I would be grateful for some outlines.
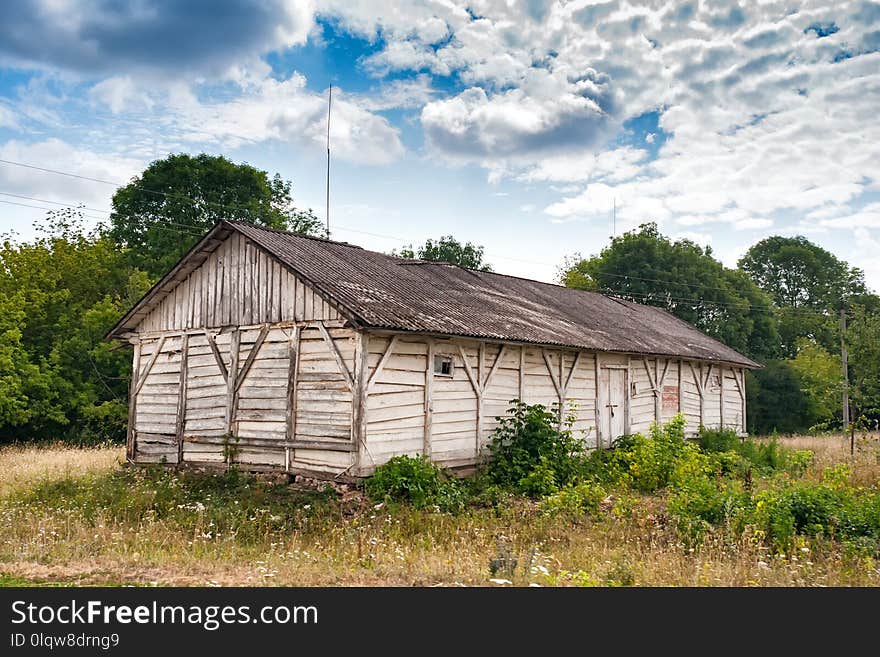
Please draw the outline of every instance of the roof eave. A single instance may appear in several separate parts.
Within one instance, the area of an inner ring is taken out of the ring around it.
[[[704,357],[667,352],[629,350],[621,349],[603,349],[576,344],[519,340],[494,336],[460,332],[456,333],[412,329],[376,324],[364,324],[360,327],[366,331],[392,333],[400,333],[440,338],[459,338],[470,339],[517,345],[532,345],[579,350],[597,353],[609,353],[639,355],[639,356],[669,358],[691,361],[699,361],[748,369],[761,369],[765,366],[745,357],[740,361],[718,358]]]

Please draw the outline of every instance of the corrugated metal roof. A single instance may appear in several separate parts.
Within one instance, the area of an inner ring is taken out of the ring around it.
[[[367,327],[473,337],[618,352],[662,355],[739,364],[751,368],[758,364],[662,309],[588,292],[506,275],[465,269],[454,265],[402,259],[343,243],[316,239],[235,222],[227,223],[290,267],[348,310],[360,325]]]

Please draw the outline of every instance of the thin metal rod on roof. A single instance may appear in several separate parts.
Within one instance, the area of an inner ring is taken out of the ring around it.
[[[330,239],[330,155],[330,123],[332,100],[332,83],[329,88],[328,101],[327,130],[327,166],[326,189],[326,235],[327,239]]]

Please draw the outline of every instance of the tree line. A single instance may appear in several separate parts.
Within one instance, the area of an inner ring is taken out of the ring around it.
[[[94,228],[85,229],[81,210],[73,207],[47,214],[33,240],[3,236],[0,254],[0,431],[1,441],[57,439],[83,444],[122,439],[125,433],[131,357],[129,349],[102,339],[109,329],[218,219],[225,218],[322,237],[325,227],[312,211],[299,209],[294,203],[291,182],[246,164],[236,164],[221,156],[176,154],[155,162],[113,195],[110,219]],[[748,378],[749,431],[758,433],[834,429],[840,427],[842,385],[840,346],[844,338],[850,353],[849,382],[854,416],[864,424],[880,420],[880,298],[867,289],[862,272],[802,237],[770,237],[755,244],[731,270],[718,261],[710,250],[687,240],[671,241],[649,222],[615,239],[596,256],[569,258],[559,269],[559,282],[573,288],[596,291],[659,306],[765,365]],[[446,261],[473,269],[488,270],[483,247],[446,236],[393,254],[399,257]],[[841,332],[841,312],[848,319],[845,337]]]

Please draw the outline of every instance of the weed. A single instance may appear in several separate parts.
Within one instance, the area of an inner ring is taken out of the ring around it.
[[[494,483],[530,497],[541,497],[574,480],[582,464],[585,451],[584,443],[573,435],[571,428],[574,418],[570,415],[563,418],[561,428],[559,409],[555,407],[550,410],[541,404],[531,405],[515,400],[509,409],[507,415],[501,418],[488,447],[491,458],[486,468],[487,475]]]
[[[465,489],[459,481],[423,457],[396,456],[377,468],[374,474],[366,481],[366,491],[370,498],[377,502],[391,501],[410,504],[418,509],[436,508],[441,511],[452,512],[460,511],[465,506]]]

